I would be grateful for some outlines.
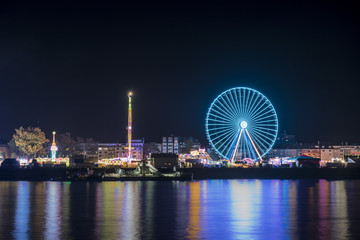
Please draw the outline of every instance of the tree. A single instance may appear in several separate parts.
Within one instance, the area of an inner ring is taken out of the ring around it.
[[[192,138],[194,137],[188,137],[190,138],[186,138],[183,144],[183,146],[181,150],[181,153],[190,153],[191,150],[198,150],[200,146],[200,144],[197,139]]]
[[[11,157],[12,158],[16,158],[19,154],[20,156],[20,152],[18,148],[19,147],[16,147],[15,141],[12,139],[8,144],[11,154],[10,158]]]
[[[70,133],[68,132],[67,132],[63,134],[58,134],[58,136],[56,138],[56,143],[58,147],[58,150],[59,156],[67,157],[71,156],[75,153],[76,147],[76,141],[72,138]]]
[[[85,155],[85,156],[98,154],[97,153],[98,148],[98,144],[93,138],[89,138],[77,137],[76,148],[76,154]]]
[[[45,134],[40,128],[36,127],[29,127],[26,129],[21,126],[19,129],[15,129],[15,134],[13,135],[13,139],[17,148],[18,148],[21,155],[26,156],[32,158],[45,155],[46,151],[45,144],[49,142],[50,141],[46,138]]]

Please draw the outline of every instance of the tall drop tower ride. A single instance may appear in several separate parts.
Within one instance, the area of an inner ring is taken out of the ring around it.
[[[56,159],[56,153],[58,149],[57,145],[56,147],[55,136],[56,132],[54,131],[52,132],[53,136],[53,141],[52,145],[50,149],[51,151],[51,155],[52,161],[55,161]]]
[[[132,140],[132,108],[131,101],[133,92],[132,94],[131,90],[128,94],[129,103],[128,110],[128,128],[127,126],[128,134],[128,145],[127,147],[128,151],[127,156],[128,160],[131,160],[132,158],[132,146],[131,148]]]

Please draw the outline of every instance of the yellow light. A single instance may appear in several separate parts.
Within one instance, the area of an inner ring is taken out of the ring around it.
[[[131,90],[128,94],[129,96],[133,96],[131,95],[133,94]]]

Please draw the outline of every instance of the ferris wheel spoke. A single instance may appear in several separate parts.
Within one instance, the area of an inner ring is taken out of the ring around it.
[[[253,131],[261,135],[262,138],[266,138],[263,140],[267,139],[269,142],[267,143],[271,144],[272,140],[271,138],[270,138],[263,132],[262,131],[260,132],[256,130]]]
[[[265,118],[273,117],[275,115],[269,113],[273,113],[273,109],[269,109],[264,112],[262,112],[262,113],[255,116],[254,115],[252,119],[254,120],[254,121],[258,119]]]
[[[230,151],[232,148],[236,143],[235,142],[237,138],[238,137],[234,137],[232,141],[229,141],[230,144],[227,145],[227,150],[225,156],[229,158],[230,158],[229,155]],[[226,146],[225,147],[226,149]]]
[[[228,127],[220,127],[212,128],[211,131],[223,130],[227,130],[232,128],[230,127],[226,126]]]
[[[225,155],[227,159],[230,159],[232,154],[233,152],[234,154],[236,141],[238,135],[234,134],[228,140],[224,141],[220,148],[222,148],[224,153],[226,152],[227,153],[223,155]]]
[[[257,156],[256,152],[254,151],[256,151],[252,145],[251,143],[250,145],[251,140],[249,138],[248,142],[249,142],[247,145],[248,150],[249,154],[249,158],[253,159],[255,160],[259,158],[259,156]],[[261,148],[258,149],[261,150]],[[254,144],[255,146],[255,141]]]
[[[244,89],[239,89],[239,96],[240,106],[239,104],[241,111],[241,113],[244,113],[244,108],[245,104],[244,97]]]
[[[211,129],[210,131],[209,129],[209,136],[220,136],[224,133],[233,131],[233,129],[225,129],[214,131],[216,130]],[[215,141],[217,138],[214,138]]]
[[[256,102],[255,104],[252,108],[249,113],[249,116],[251,116],[257,111],[259,111],[260,107],[258,109],[259,104],[261,104],[263,99],[262,100],[262,96],[259,101],[257,97]]]
[[[253,103],[249,111],[249,116],[253,110],[254,111],[259,104],[263,101],[263,98],[258,94],[256,94],[256,98]]]
[[[264,120],[256,122],[256,124],[267,123],[276,122],[276,120],[274,119],[270,119],[268,120]]]
[[[247,95],[245,99],[246,99],[244,109],[244,113],[248,114],[248,109],[249,105],[250,101],[249,103],[250,99],[251,91],[248,90],[244,93]]]
[[[217,112],[217,113],[222,115],[225,116],[230,119],[234,118],[234,116],[226,111],[225,112],[224,108],[220,108],[219,106],[215,106],[212,110],[213,111]]]
[[[216,118],[219,118],[226,122],[231,122],[231,119],[228,119],[222,116],[216,115],[212,113],[210,113],[208,114]],[[212,119],[215,120],[217,119]]]
[[[248,91],[248,101],[246,105],[245,111],[248,115],[249,114],[249,110],[252,104],[253,104],[252,100],[253,102],[254,95],[252,91]]]
[[[257,119],[253,119],[253,121],[256,125],[256,123],[260,123],[264,121],[273,120],[271,121],[276,122],[276,116],[274,115],[266,115],[268,116],[264,116],[262,117]]]
[[[213,126],[230,126],[230,124],[224,123],[209,123],[206,125]]]
[[[206,121],[209,122],[216,122],[220,123],[231,124],[231,121],[226,121],[218,119],[211,118],[207,118]]]
[[[238,114],[236,115],[240,115],[241,113],[239,102],[239,100],[238,102],[239,98],[236,92],[236,89],[235,91],[231,91],[231,94],[230,95],[235,107],[236,107],[236,110]]]
[[[256,126],[260,126],[269,127],[276,127],[277,129],[277,124],[263,124],[259,123],[257,124],[256,125]]]
[[[272,144],[269,145],[266,146],[268,147],[264,147],[264,149],[262,151],[262,156],[266,155],[267,153],[268,151],[269,153],[270,148],[271,150]],[[260,142],[260,141],[258,138],[257,140]],[[266,141],[265,142],[268,144]]]
[[[259,127],[255,126],[254,129],[259,129],[267,131],[278,132],[276,131],[278,130],[269,128]]]
[[[259,95],[254,93],[255,92],[252,92],[252,96],[247,112],[247,113],[249,116],[251,112],[254,107],[254,106],[256,103],[259,97]],[[254,95],[256,96],[254,100]]]
[[[241,91],[240,89],[236,89],[234,92],[234,93],[236,97],[235,96],[237,107],[238,105],[239,112],[242,114],[243,113],[242,108],[243,103],[241,101]]]
[[[229,120],[231,121],[234,117],[222,111],[220,113],[218,110],[214,109],[212,109],[212,112],[214,112],[218,114],[223,117],[224,117]]]
[[[234,131],[233,134],[229,135],[226,139],[224,138],[222,142],[221,140],[222,144],[219,147],[219,149],[223,149],[222,148],[226,151],[230,146],[231,148],[231,144],[233,141],[235,137],[236,140],[236,134]]]
[[[262,143],[266,145],[264,146],[268,146],[272,143],[270,142],[272,141],[268,142],[268,139],[265,138],[262,132],[254,131],[253,134],[253,136],[257,138],[259,142],[263,142]]]
[[[230,112],[229,109],[229,107],[224,106],[224,105],[221,101],[217,102],[220,104],[222,108],[218,107],[218,108],[223,110],[227,112],[231,117],[235,117],[235,114]]]
[[[272,141],[273,133],[270,133],[266,131],[259,131],[257,132],[261,132],[265,138],[268,137],[267,140],[269,140],[271,144]]]
[[[245,129],[246,133],[247,133],[250,140],[252,144],[252,145],[254,148],[256,152],[260,159],[261,160],[262,160],[261,157],[261,155],[252,139],[252,136],[251,138],[249,131],[248,133],[247,129]]]
[[[237,99],[236,90],[235,92],[231,91],[230,92],[230,96],[233,104],[236,110],[238,115],[241,113],[240,110],[239,105],[237,101]],[[235,97],[233,96],[234,94],[235,96]]]
[[[258,146],[258,147],[261,151],[261,155],[263,155],[263,153],[267,148],[268,147],[263,144],[266,144],[262,142],[258,137],[259,136],[253,135],[252,134],[253,140],[256,146]]]
[[[220,131],[216,133],[209,133],[209,135],[210,137],[215,135],[215,137],[211,139],[213,140],[213,141],[218,139],[234,131],[232,130],[228,130],[226,131]],[[218,133],[221,132],[220,134]]]
[[[225,146],[228,148],[227,155],[228,157],[229,155],[229,160],[231,157],[231,161],[233,161],[236,153],[238,151],[238,147],[239,143],[243,130],[238,129],[237,134],[234,136],[232,141],[228,143],[231,143]],[[229,154],[230,152],[230,156]]]
[[[245,89],[241,92],[243,92],[242,95],[242,104],[243,102],[242,107],[242,112],[245,113],[245,109],[247,104],[246,101],[246,89]]]
[[[264,108],[263,107],[266,103],[266,101],[265,101],[259,106],[257,106],[257,111],[252,111],[254,112],[250,113],[250,115],[252,118],[257,115],[261,113],[263,110],[264,112]]]
[[[255,113],[252,117],[253,119],[256,118],[269,111],[273,111],[269,105],[266,106],[259,111]]]
[[[233,106],[232,105],[232,104],[227,95],[226,93],[223,98],[224,100],[224,102],[228,108],[228,109],[232,111],[234,117],[235,117],[237,113]]]

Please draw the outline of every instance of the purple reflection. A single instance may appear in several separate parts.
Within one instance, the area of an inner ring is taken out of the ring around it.
[[[60,188],[60,182],[47,182],[46,185],[46,202],[45,209],[46,207],[45,228],[45,234],[46,239],[59,239],[60,235],[60,229],[61,221],[60,210],[62,206],[61,207],[60,197],[61,193]]]
[[[27,239],[29,238],[28,234],[29,226],[29,183],[27,182],[18,182],[17,187],[16,211],[15,216],[15,229],[13,235],[16,239]]]

